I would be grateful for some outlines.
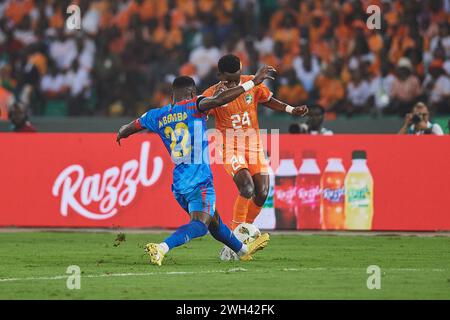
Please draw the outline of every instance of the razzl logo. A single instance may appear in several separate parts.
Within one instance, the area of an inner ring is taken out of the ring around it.
[[[281,202],[284,202],[288,204],[294,203],[293,202],[295,195],[296,192],[295,187],[286,187],[283,189],[276,189],[274,193],[275,194],[275,198]]]
[[[162,157],[155,157],[153,160],[153,171],[149,179],[147,175],[149,151],[150,151],[150,142],[144,142],[141,148],[140,161],[133,159],[124,163],[121,168],[117,167],[113,167],[106,169],[102,175],[98,173],[91,176],[85,176],[84,168],[80,165],[76,164],[70,166],[63,170],[57,178],[53,186],[52,193],[56,198],[61,194],[60,212],[63,216],[67,216],[69,207],[85,218],[95,220],[102,220],[110,218],[117,214],[117,205],[126,206],[130,204],[136,196],[137,188],[140,184],[145,187],[152,186],[161,176],[163,165]],[[85,208],[92,203],[99,203],[99,212],[92,212]],[[76,199],[78,191],[80,199]]]
[[[317,187],[305,188],[299,188],[298,192],[298,196],[302,204],[311,204],[315,203],[319,201],[320,191],[321,191],[319,186],[315,186]]]
[[[330,188],[325,188],[323,191],[323,198],[331,202],[339,202],[344,201],[343,197],[344,199],[345,192],[344,188],[338,188],[334,189]]]

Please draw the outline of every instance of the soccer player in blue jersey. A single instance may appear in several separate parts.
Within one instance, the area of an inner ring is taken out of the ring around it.
[[[250,260],[253,253],[265,247],[269,240],[269,234],[263,234],[254,241],[247,245],[240,242],[223,222],[215,209],[216,200],[212,174],[209,162],[208,143],[205,133],[207,129],[206,122],[208,110],[225,105],[256,86],[260,85],[265,79],[273,79],[271,74],[276,70],[270,66],[264,66],[258,70],[253,80],[248,81],[239,86],[223,91],[212,97],[197,96],[195,83],[192,78],[184,76],[176,78],[172,85],[172,97],[173,103],[157,109],[152,109],[136,120],[120,128],[117,137],[117,141],[120,146],[120,140],[145,129],[156,133],[160,136],[174,163],[172,190],[176,199],[183,209],[189,213],[191,219],[189,223],[180,227],[161,243],[150,243],[146,245],[146,250],[149,255],[151,264],[161,265],[164,257],[171,249],[182,245],[195,238],[205,236],[209,231],[214,238],[227,246],[237,253],[241,260]]]

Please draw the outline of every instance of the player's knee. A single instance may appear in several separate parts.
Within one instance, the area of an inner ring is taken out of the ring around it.
[[[263,206],[267,199],[269,191],[268,188],[264,187],[262,189],[258,190],[256,194],[255,195],[255,204],[257,204],[259,206]]]
[[[208,226],[203,222],[199,220],[194,220],[190,223],[192,223],[195,225],[196,233],[199,237],[205,236],[208,232]]]
[[[239,191],[241,196],[247,199],[251,199],[255,194],[255,189],[253,184],[251,183],[246,183],[241,186],[240,185]]]
[[[208,226],[208,228],[209,230],[214,229],[214,230],[219,228],[220,224],[222,223],[219,215],[216,211]]]

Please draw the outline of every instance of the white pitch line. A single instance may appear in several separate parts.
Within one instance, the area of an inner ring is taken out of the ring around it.
[[[141,276],[164,275],[179,275],[202,274],[219,273],[223,273],[244,272],[249,270],[242,268],[233,268],[235,269],[223,270],[197,271],[182,271],[160,272],[134,273],[110,273],[95,275],[81,275],[82,278],[90,278],[113,277]],[[14,278],[0,278],[0,282],[26,281],[39,280],[59,280],[68,278],[71,275],[62,275],[64,276],[40,277],[36,277]]]
[[[92,278],[115,277],[144,276],[153,276],[176,275],[208,274],[221,273],[246,272],[250,270],[243,268],[234,268],[227,270],[217,270],[195,271],[182,271],[160,272],[134,273],[110,273],[94,275],[81,275],[82,278]],[[274,270],[272,271],[285,272],[317,271],[362,271],[366,272],[364,268],[324,268],[320,267],[314,268],[309,268],[305,267],[303,268],[283,268]],[[4,278],[0,278],[0,282],[30,281],[39,280],[59,280],[66,279],[71,275],[58,275],[60,276],[44,277]],[[435,268],[431,269],[398,268],[381,268],[382,271],[407,272],[441,272],[450,271],[447,269],[439,269]],[[267,272],[267,270],[251,270],[249,271],[258,273]]]

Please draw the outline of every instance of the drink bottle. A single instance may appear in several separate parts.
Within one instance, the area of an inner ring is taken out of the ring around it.
[[[345,229],[345,175],[345,169],[342,163],[342,159],[336,158],[330,158],[321,179],[321,207],[322,229],[329,230],[341,230]]]
[[[367,164],[367,156],[365,151],[355,150],[352,154],[352,164],[345,179],[345,183],[346,193],[345,197],[346,229],[353,230],[371,230],[374,211],[373,202],[373,190],[374,186],[373,179]]]
[[[282,159],[278,168],[275,173],[274,199],[274,203],[276,223],[276,229],[295,229],[296,224],[295,221],[295,206],[294,201],[296,190],[295,183],[297,174],[297,170],[293,159]]]
[[[296,181],[297,188],[296,207],[297,224],[296,226],[298,230],[302,230],[306,229],[315,230],[321,228],[320,213],[320,186],[321,180],[320,170],[317,164],[314,151],[305,151],[303,154],[303,160]]]

